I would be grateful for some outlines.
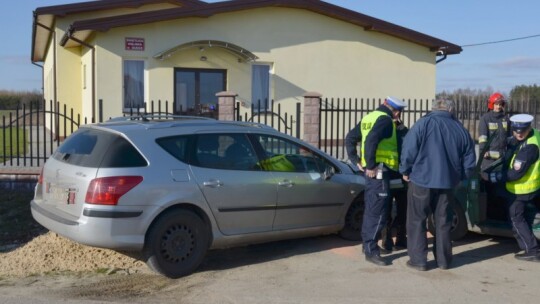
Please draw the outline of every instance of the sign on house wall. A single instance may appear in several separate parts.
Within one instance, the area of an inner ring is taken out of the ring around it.
[[[144,38],[128,37],[126,37],[125,40],[125,50],[138,51],[144,51],[145,46],[145,42]]]

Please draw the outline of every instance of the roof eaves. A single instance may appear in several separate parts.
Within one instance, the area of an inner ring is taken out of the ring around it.
[[[163,21],[180,18],[195,17],[205,18],[217,14],[272,6],[304,9],[333,18],[357,25],[368,31],[375,31],[428,47],[432,51],[444,50],[446,54],[458,54],[462,51],[461,47],[446,41],[360,13],[318,0],[233,0],[214,3],[207,3],[201,6],[187,8],[183,7],[102,18],[77,21],[72,24],[73,32],[88,30],[106,31],[112,28]]]
[[[119,8],[137,8],[149,4],[170,3],[179,5],[185,7],[193,7],[206,5],[206,2],[195,0],[110,0],[106,1],[92,1],[68,4],[52,6],[42,7],[37,8],[34,12],[38,15],[46,15],[65,16],[71,14],[83,13],[97,11],[114,9]]]

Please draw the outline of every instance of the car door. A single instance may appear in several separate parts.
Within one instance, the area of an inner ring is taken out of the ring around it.
[[[210,207],[221,232],[226,235],[231,235],[271,231],[274,218],[277,198],[276,182],[271,173],[263,171],[257,164],[257,156],[245,134],[215,134],[198,134],[194,136],[194,145],[193,158],[190,162],[192,171],[198,184]]]
[[[279,136],[256,135],[256,141],[261,144],[265,159],[261,160],[263,169],[273,174],[277,181],[277,197],[276,216],[274,221],[273,230],[280,230],[338,224],[343,213],[345,205],[351,200],[349,181],[339,174],[335,174],[328,179],[324,179],[324,173],[327,168],[332,166],[329,161],[302,145]]]

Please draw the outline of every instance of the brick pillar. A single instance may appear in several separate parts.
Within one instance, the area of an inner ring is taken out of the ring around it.
[[[319,116],[320,112],[320,102],[322,95],[316,92],[307,92],[303,95],[304,99],[304,129],[303,140],[307,142],[316,147],[319,147],[320,131],[320,120]]]
[[[234,109],[236,97],[239,95],[234,92],[228,91],[224,91],[216,94],[218,98],[218,119],[226,121],[234,121]]]

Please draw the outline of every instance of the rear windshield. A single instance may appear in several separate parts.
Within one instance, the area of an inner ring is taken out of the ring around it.
[[[85,129],[79,129],[65,140],[65,141],[55,152],[52,157],[57,160],[70,164],[87,167],[102,168],[129,167],[140,167],[147,166],[147,162],[137,150],[125,139],[118,135],[97,130]]]

